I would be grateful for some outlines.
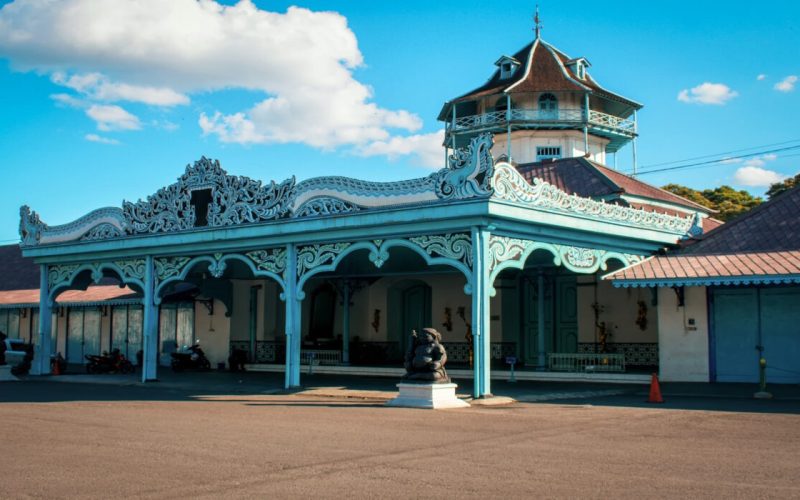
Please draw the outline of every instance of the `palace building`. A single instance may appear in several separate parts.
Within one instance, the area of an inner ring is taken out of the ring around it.
[[[21,208],[21,267],[39,266],[38,286],[22,295],[19,289],[0,291],[0,327],[35,343],[35,373],[49,374],[49,356],[60,351],[71,363],[82,363],[84,355],[117,346],[131,358],[143,351],[143,381],[157,379],[159,367],[169,366],[169,352],[199,340],[214,365],[225,362],[232,350],[244,351],[252,369],[285,371],[286,388],[300,385],[303,363],[320,363],[320,370],[361,373],[399,375],[410,332],[432,325],[442,333],[452,370],[474,379],[474,397],[491,396],[491,379],[506,376],[511,361],[526,377],[556,380],[644,381],[654,369],[672,380],[709,380],[708,311],[678,306],[672,288],[652,283],[632,285],[631,271],[699,238],[720,224],[711,210],[605,166],[628,143],[635,152],[636,113],[643,105],[606,89],[591,77],[586,57],[570,57],[540,38],[538,28],[535,39],[512,56],[501,56],[486,84],[445,103],[439,116],[446,129],[447,166],[427,177],[397,182],[370,182],[338,176],[264,183],[225,172],[220,163],[204,158],[188,166],[177,181],[143,200],[97,209],[69,224],[49,226],[27,207]]]

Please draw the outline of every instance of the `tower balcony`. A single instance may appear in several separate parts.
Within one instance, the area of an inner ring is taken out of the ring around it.
[[[582,129],[586,127],[589,133],[610,139],[606,151],[615,152],[637,136],[636,120],[617,116],[590,109],[587,115],[582,108],[560,108],[556,110],[520,109],[503,110],[459,117],[449,121],[446,126],[446,141],[453,137],[470,136],[484,132],[503,133],[509,130],[554,129]]]

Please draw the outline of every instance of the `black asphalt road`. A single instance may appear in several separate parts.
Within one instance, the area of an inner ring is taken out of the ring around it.
[[[381,400],[310,396],[306,394],[263,394],[280,390],[280,379],[270,388],[265,382],[252,387],[247,379],[226,388],[220,383],[205,391],[196,387],[80,384],[45,381],[0,384],[0,498],[93,497],[190,498],[291,498],[311,496],[327,498],[414,498],[663,497],[800,498],[800,403],[794,400],[761,402],[760,412],[746,411],[744,399],[684,397],[688,401],[712,399],[722,406],[741,406],[738,412],[722,408],[687,409],[642,404],[641,387],[615,395],[588,396],[582,388],[572,387],[549,393],[574,398],[444,411],[387,408]]]

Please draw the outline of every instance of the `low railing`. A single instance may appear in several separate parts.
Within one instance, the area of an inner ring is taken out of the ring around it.
[[[568,108],[549,111],[533,109],[512,109],[510,113],[510,121],[515,122],[558,123],[581,123],[587,121],[583,110],[579,108]],[[508,123],[509,113],[504,110],[456,118],[452,130],[458,131],[503,126]],[[628,134],[635,134],[635,121],[593,110],[589,110],[588,123]]]
[[[308,364],[319,365],[337,365],[341,364],[341,351],[337,350],[301,350],[301,364],[310,365]]]
[[[548,370],[553,371],[582,372],[625,372],[625,354],[594,353],[585,353],[581,354],[573,353],[551,353],[547,355],[548,361]]]
[[[589,111],[589,122],[593,124],[619,130],[623,130],[631,133],[635,133],[635,122],[632,120],[623,118],[592,110]]]

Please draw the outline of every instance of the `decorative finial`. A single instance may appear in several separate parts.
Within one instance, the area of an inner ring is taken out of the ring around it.
[[[540,21],[539,14],[539,7],[537,3],[536,7],[534,19],[534,23],[535,38],[538,39],[540,38],[540,32],[542,27],[543,27]]]

